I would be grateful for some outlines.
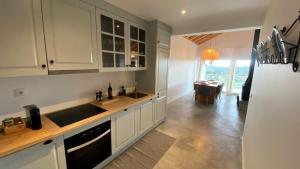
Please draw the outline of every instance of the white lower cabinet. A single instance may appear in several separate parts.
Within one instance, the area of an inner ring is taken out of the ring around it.
[[[0,159],[0,168],[3,169],[59,169],[59,161],[57,157],[56,147],[56,143],[53,139],[52,142],[44,142],[25,149],[23,150],[8,156],[1,158]]]
[[[153,126],[154,122],[153,106],[153,102],[151,101],[150,101],[146,103],[142,105],[141,104],[140,116],[139,131],[142,132],[146,131],[147,130]]]
[[[112,140],[112,147],[113,153],[124,147],[128,144],[135,138],[136,134],[136,127],[137,123],[135,119],[137,108],[130,108],[113,116],[112,116],[111,120]]]
[[[156,112],[155,110],[156,116],[155,121],[158,122],[162,121],[166,116],[166,110],[167,98],[166,96],[162,96],[158,98],[157,97],[155,104]]]
[[[151,100],[139,106],[127,109],[121,112],[116,114],[111,117],[111,121],[112,141],[112,150],[114,154],[116,152],[127,146],[140,136],[140,135],[144,133],[154,125],[154,116],[153,101]]]

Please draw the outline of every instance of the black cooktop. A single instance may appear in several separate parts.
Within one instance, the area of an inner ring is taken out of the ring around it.
[[[100,114],[106,111],[108,110],[106,110],[101,108],[93,105],[91,104],[85,104],[83,105],[82,105],[66,109],[51,113],[46,115],[46,116],[54,122],[59,126],[62,127],[73,123],[90,117],[95,115]]]

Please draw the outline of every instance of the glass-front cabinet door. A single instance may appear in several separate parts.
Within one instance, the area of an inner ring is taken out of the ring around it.
[[[126,66],[127,61],[126,56],[127,50],[126,46],[127,42],[127,23],[125,19],[115,16],[109,13],[99,9],[97,9],[97,25],[98,39],[99,69],[101,71],[118,71],[127,70],[127,64]]]
[[[130,50],[129,53],[129,69],[132,70],[142,70],[146,69],[146,30],[133,24],[130,24],[129,27],[129,36],[130,34],[129,41]]]

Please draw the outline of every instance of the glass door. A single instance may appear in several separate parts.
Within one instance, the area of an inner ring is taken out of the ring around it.
[[[242,86],[243,86],[248,76],[250,64],[251,61],[249,60],[237,60],[235,65],[235,69],[233,77],[231,92],[233,93],[240,94],[242,90]]]
[[[132,68],[134,68],[141,69],[146,68],[146,31],[143,29],[139,28],[139,27],[134,25],[130,25],[130,48],[130,62],[129,66]]]
[[[205,61],[204,70],[204,79],[202,80],[213,80],[220,81],[224,83],[223,91],[226,92],[227,92],[227,88],[229,79],[230,63],[230,60],[219,60],[211,61],[207,60]]]
[[[126,21],[122,19],[100,10],[98,10],[98,16],[100,16],[98,19],[98,30],[100,27],[99,34],[101,47],[100,52],[100,64],[100,69],[103,70],[115,71],[116,70],[126,70]]]

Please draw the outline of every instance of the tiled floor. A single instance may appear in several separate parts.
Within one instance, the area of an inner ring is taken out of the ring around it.
[[[236,104],[236,96],[222,96],[221,101],[215,105],[195,104],[192,93],[191,93],[175,101],[168,105],[166,122],[160,125],[157,130],[175,138],[176,138],[175,143],[167,152],[156,165],[154,169],[242,169],[241,150],[241,139],[245,117],[245,113],[238,111]]]

